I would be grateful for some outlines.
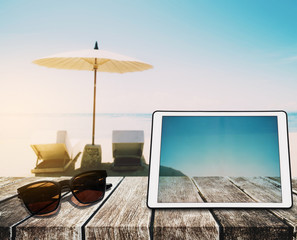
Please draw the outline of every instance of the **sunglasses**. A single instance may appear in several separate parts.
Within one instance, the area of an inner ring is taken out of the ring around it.
[[[73,177],[69,180],[64,180],[59,182],[49,181],[40,181],[28,184],[24,186],[17,189],[18,196],[24,203],[26,207],[31,214],[35,214],[40,215],[47,214],[54,211],[58,208],[61,198],[61,193],[65,192],[70,190],[77,201],[83,204],[88,204],[93,203],[104,199],[105,191],[111,188],[113,184],[106,184],[106,180],[107,174],[105,170],[95,170],[81,173]]]

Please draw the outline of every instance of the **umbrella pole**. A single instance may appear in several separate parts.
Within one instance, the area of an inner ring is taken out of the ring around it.
[[[94,69],[94,92],[93,107],[93,122],[92,137],[92,145],[94,145],[95,133],[95,119],[96,103],[96,81],[97,69]]]

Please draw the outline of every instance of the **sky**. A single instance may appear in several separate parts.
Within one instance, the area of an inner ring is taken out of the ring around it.
[[[250,117],[225,117],[227,116],[207,117],[163,116],[162,123],[162,135],[161,146],[160,165],[170,167],[180,171],[189,176],[269,176],[280,177],[280,172],[278,138],[277,117],[266,116]]]
[[[292,0],[284,1],[271,0],[213,1],[198,0],[188,1],[167,0],[137,1],[120,0],[108,1],[64,1],[13,0],[0,2],[0,114],[13,113],[91,113],[93,97],[93,72],[50,69],[32,64],[35,59],[63,52],[92,48],[97,40],[101,49],[136,58],[153,65],[153,69],[141,72],[121,74],[99,73],[97,88],[97,112],[151,113],[156,110],[249,110],[281,109],[288,111],[297,111],[296,91],[297,85],[297,2]]]

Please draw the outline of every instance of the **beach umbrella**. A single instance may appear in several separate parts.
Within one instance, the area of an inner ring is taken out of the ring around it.
[[[96,98],[96,90],[97,72],[121,73],[142,71],[144,70],[151,69],[153,66],[133,58],[98,49],[98,45],[96,41],[94,49],[77,51],[62,53],[46,57],[41,58],[32,62],[34,63],[43,66],[51,68],[63,69],[78,70],[86,70],[94,72],[94,84],[93,107],[93,116],[92,139],[92,145],[94,145],[95,133],[95,120]]]

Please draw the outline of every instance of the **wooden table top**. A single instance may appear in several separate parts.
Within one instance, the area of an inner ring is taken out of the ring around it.
[[[32,178],[0,177],[0,239],[107,239],[241,239],[296,239],[297,225],[297,179],[293,179],[293,207],[289,209],[159,209],[151,210],[146,206],[148,177],[108,177],[106,182],[113,183],[113,188],[107,192],[103,201],[87,206],[79,206],[73,203],[73,197],[71,193],[67,194],[62,198],[59,210],[56,214],[49,216],[31,216],[24,207],[20,200],[16,197],[16,189],[26,184],[43,179],[49,179],[58,181],[62,178]],[[270,186],[271,180],[263,179],[264,183],[259,184],[252,181],[243,181],[239,178],[219,178],[211,180],[214,185],[218,182],[224,188],[225,195],[233,199],[245,197],[251,201],[263,201],[273,199],[276,193]],[[199,189],[200,193],[196,195],[197,199],[203,195],[203,201],[219,201],[218,195],[212,193],[213,185]],[[200,178],[194,178],[199,183]],[[197,185],[191,190],[197,190]],[[191,180],[189,184],[195,184]]]

